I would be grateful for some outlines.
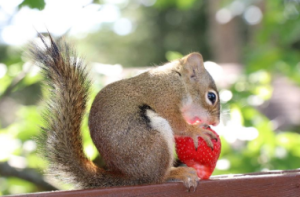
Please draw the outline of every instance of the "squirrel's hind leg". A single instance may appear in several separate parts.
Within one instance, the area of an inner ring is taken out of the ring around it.
[[[195,190],[198,185],[199,180],[200,180],[197,175],[197,171],[193,168],[189,167],[172,167],[169,175],[167,179],[167,182],[183,182],[183,184],[190,190],[192,187]]]

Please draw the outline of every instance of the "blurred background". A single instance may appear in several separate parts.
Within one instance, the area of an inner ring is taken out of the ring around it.
[[[37,154],[37,146],[34,139],[39,134],[42,123],[40,115],[44,107],[42,97],[47,96],[41,85],[43,80],[38,70],[26,56],[27,42],[35,40],[37,31],[44,33],[48,31],[56,38],[63,38],[72,44],[87,63],[91,72],[90,77],[93,81],[91,99],[106,84],[119,79],[136,75],[149,67],[175,59],[194,51],[202,53],[206,66],[217,82],[220,92],[220,98],[222,103],[221,124],[215,128],[222,138],[222,151],[214,175],[279,170],[295,169],[300,167],[300,6],[300,0],[144,0],[0,0],[0,195],[35,192],[57,189],[68,189],[72,187],[54,181],[43,175],[43,171],[47,168],[48,163]],[[89,137],[86,117],[83,124],[85,151],[88,156],[100,165],[103,163]]]

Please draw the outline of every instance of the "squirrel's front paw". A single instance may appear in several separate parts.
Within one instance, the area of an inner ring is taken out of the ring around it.
[[[188,190],[190,192],[193,187],[193,191],[195,191],[198,185],[199,177],[197,176],[197,172],[194,168],[190,167],[176,167],[178,168],[173,167],[171,170],[169,175],[167,179],[168,182],[177,182],[175,181],[183,182],[183,183]]]
[[[198,142],[198,137],[199,137],[203,138],[207,145],[212,149],[213,149],[213,146],[212,139],[217,139],[217,138],[216,134],[209,129],[209,127],[200,127],[198,132],[193,135],[192,137],[194,144],[195,148],[197,149],[199,145]]]

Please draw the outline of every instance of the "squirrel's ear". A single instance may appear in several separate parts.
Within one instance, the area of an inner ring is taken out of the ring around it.
[[[190,54],[186,56],[181,59],[181,63],[184,68],[184,69],[191,78],[198,78],[198,77],[203,70],[205,69],[204,66],[202,55],[200,53],[194,52],[195,53],[190,53]]]

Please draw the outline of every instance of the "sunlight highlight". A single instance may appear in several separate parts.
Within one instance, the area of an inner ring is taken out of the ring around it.
[[[229,9],[225,8],[221,8],[223,9],[218,10],[215,17],[216,17],[216,20],[221,24],[225,24],[229,22],[232,18],[232,15]]]
[[[123,18],[115,22],[113,29],[116,34],[117,32],[117,34],[122,36],[127,35],[132,32],[133,26],[132,27],[132,23],[129,19],[125,18]]]
[[[215,81],[216,81],[220,80],[223,76],[222,77],[223,72],[223,68],[221,66],[214,62],[210,61],[206,61],[205,63],[204,61],[204,66],[205,68],[209,73]]]
[[[217,160],[216,169],[221,170],[228,170],[229,169],[231,165],[229,160],[227,159],[220,159],[218,161]]]
[[[5,134],[0,134],[0,150],[6,150],[4,151],[0,151],[0,161],[6,160],[11,157],[11,156],[15,150],[20,148],[21,146],[21,141],[18,139],[13,139],[13,137],[9,135]]]
[[[256,6],[249,6],[246,11],[244,15],[244,18],[248,24],[252,25],[256,25],[256,24],[260,23],[260,22],[262,19],[263,14],[262,13],[260,9]]]
[[[45,10],[40,11],[36,9],[31,9],[27,7],[22,7],[19,11],[14,14],[20,1],[17,0],[7,1],[0,0],[1,5],[1,9],[5,10],[6,13],[13,16],[10,25],[4,26],[0,36],[2,39],[1,41],[9,45],[21,45],[27,43],[28,41],[36,36],[36,31],[43,32],[47,32],[48,30],[55,36],[60,36],[69,31],[71,35],[83,36],[89,32],[94,32],[98,30],[103,23],[115,23],[114,28],[115,32],[121,35],[126,35],[132,32],[133,28],[130,19],[120,19],[121,16],[120,9],[117,5],[110,3],[100,5],[92,3],[92,0],[80,0],[76,1],[70,0],[46,0]],[[4,23],[8,21],[8,17],[0,13],[0,22]],[[119,0],[120,3],[127,3],[123,0]],[[66,15],[66,10],[68,11]]]
[[[0,79],[4,77],[7,71],[7,66],[5,64],[1,63],[0,64]]]

